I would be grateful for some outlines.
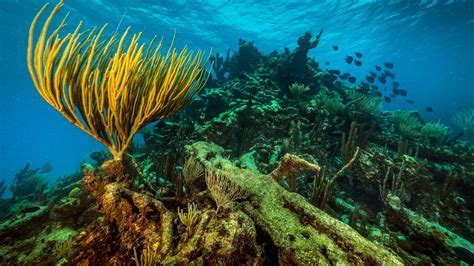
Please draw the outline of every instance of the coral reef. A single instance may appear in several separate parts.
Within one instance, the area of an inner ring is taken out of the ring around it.
[[[220,262],[260,264],[272,258],[282,264],[292,263],[305,264],[340,262],[353,263],[377,263],[388,262],[394,265],[403,264],[396,256],[369,242],[349,227],[314,207],[302,197],[287,191],[278,184],[271,175],[262,175],[235,167],[232,162],[222,157],[223,149],[217,145],[204,142],[198,142],[186,147],[187,153],[203,164],[214,181],[207,179],[210,195],[198,193],[187,198],[187,202],[199,202],[188,210],[192,216],[185,218],[183,212],[178,210],[179,219],[187,228],[180,234],[176,213],[167,208],[164,203],[149,196],[131,191],[124,182],[108,182],[104,180],[123,180],[127,178],[102,177],[90,172],[84,179],[85,185],[95,198],[101,210],[109,220],[114,222],[119,238],[115,240],[122,250],[142,249],[144,253],[147,247],[156,246],[157,261],[162,264],[216,263]],[[103,165],[102,173],[110,175],[126,174],[126,167],[114,165],[122,162],[114,161]],[[209,199],[211,194],[221,212],[214,211]],[[222,187],[219,192],[213,192],[212,186]],[[276,171],[284,174],[283,166]],[[89,260],[85,260],[89,263],[96,263],[99,261]],[[223,182],[227,185],[209,185]],[[227,198],[221,202],[216,198]],[[228,174],[214,174],[218,171]],[[139,248],[134,245],[141,242]],[[276,257],[270,258],[271,253]],[[245,192],[245,197],[240,193]]]
[[[185,108],[182,102],[165,101],[169,108],[160,109],[160,116],[148,115],[135,129],[159,119],[154,125],[142,129],[144,145],[119,145],[111,150],[112,156],[102,151],[91,153],[94,163],[81,163],[81,171],[59,179],[50,189],[38,181],[46,174],[27,165],[16,176],[12,187],[13,199],[0,199],[0,264],[37,264],[106,265],[111,264],[218,265],[322,265],[331,264],[354,265],[453,265],[472,262],[474,231],[472,227],[474,159],[473,143],[456,138],[449,139],[447,126],[434,122],[425,122],[417,112],[382,111],[380,98],[368,93],[363,84],[348,85],[339,81],[334,71],[321,70],[316,59],[307,57],[309,50],[316,48],[322,35],[322,30],[314,39],[310,32],[300,36],[295,51],[261,53],[252,42],[239,41],[239,50],[224,57],[218,53],[211,59],[216,77],[201,94]],[[118,103],[100,111],[82,110],[92,120],[82,120],[91,130],[96,126],[111,136],[134,135],[128,122],[105,129],[102,115],[111,108],[125,108]],[[204,69],[190,71],[198,76],[196,87],[180,94],[186,103],[205,82]],[[99,34],[92,33],[82,48],[92,47]],[[461,125],[469,124],[469,112],[456,118]],[[53,34],[49,43],[50,47],[62,48]],[[30,54],[31,60],[39,59],[49,51],[35,55]],[[46,40],[44,33],[40,38],[40,51]],[[103,49],[113,62],[114,52]],[[132,95],[139,103],[144,95]],[[132,39],[131,48],[135,50],[137,39]],[[131,61],[139,58],[125,53]],[[150,70],[141,80],[149,80]],[[77,32],[68,37],[75,40]],[[72,103],[60,101],[59,106]],[[45,93],[44,98],[54,103]],[[0,183],[0,192],[6,188]]]

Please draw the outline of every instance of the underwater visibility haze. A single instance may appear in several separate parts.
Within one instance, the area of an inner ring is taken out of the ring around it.
[[[65,1],[1,0],[0,5],[0,87],[2,94],[0,101],[0,265],[39,264],[77,265],[86,264],[185,265],[189,264],[316,265],[336,264],[351,265],[474,265],[473,195],[474,177],[474,0],[439,0],[229,1],[71,0]]]

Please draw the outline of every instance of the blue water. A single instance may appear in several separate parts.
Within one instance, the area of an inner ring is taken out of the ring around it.
[[[461,109],[474,107],[474,0],[458,1],[345,1],[341,0],[321,1],[192,1],[112,0],[108,1],[92,0],[69,0],[60,13],[71,12],[68,29],[72,30],[79,20],[83,20],[85,28],[109,23],[108,31],[123,30],[130,25],[134,31],[145,31],[143,41],[149,40],[154,34],[163,35],[169,42],[176,30],[178,47],[187,44],[192,48],[208,50],[212,47],[214,51],[225,53],[228,48],[236,50],[239,38],[255,41],[255,45],[263,52],[295,48],[297,38],[304,32],[309,30],[315,33],[325,29],[319,47],[310,51],[310,56],[315,57],[323,68],[337,69],[350,72],[362,78],[376,65],[388,61],[395,63],[394,72],[403,89],[407,90],[415,105],[411,106],[402,98],[385,105],[385,109],[417,109],[425,119],[448,122],[453,113]],[[34,88],[26,68],[26,50],[28,29],[34,15],[46,1],[40,0],[0,0],[0,145],[0,178],[11,182],[15,173],[29,161],[35,168],[50,160],[54,169],[49,175],[50,181],[79,169],[79,161],[87,159],[91,151],[102,149],[101,145],[70,124],[42,100]],[[356,51],[363,52],[363,65],[359,68],[346,64],[343,57]],[[433,106],[434,113],[424,111],[426,106]],[[332,50],[333,45],[339,45],[339,51]]]

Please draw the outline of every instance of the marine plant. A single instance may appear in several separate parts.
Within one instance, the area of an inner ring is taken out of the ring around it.
[[[156,120],[170,116],[188,104],[194,95],[203,88],[209,76],[202,65],[205,54],[200,50],[195,54],[186,47],[178,53],[173,41],[165,55],[161,54],[163,39],[155,46],[156,37],[147,45],[138,43],[142,33],[134,34],[128,44],[126,40],[129,33],[129,28],[119,37],[116,33],[107,38],[101,38],[107,24],[97,31],[96,29],[81,31],[82,22],[80,22],[73,32],[63,36],[58,33],[66,26],[67,15],[56,28],[48,36],[48,30],[53,19],[64,4],[61,0],[51,12],[44,24],[35,46],[34,43],[34,32],[39,19],[49,4],[45,4],[35,17],[29,31],[27,58],[28,68],[35,87],[43,99],[60,113],[70,122],[104,145],[116,160],[120,159],[131,142],[135,133],[148,124]]]
[[[204,168],[198,160],[193,157],[188,157],[185,161],[183,168],[182,174],[184,178],[184,180],[189,191],[189,189],[190,185],[197,179],[201,176],[202,176],[204,172]]]
[[[289,86],[289,91],[296,97],[300,97],[306,92],[310,90],[309,86],[299,83],[295,82]]]
[[[421,128],[421,132],[423,136],[431,140],[434,140],[439,141],[445,139],[450,133],[451,129],[446,125],[440,122],[428,122]]]
[[[392,117],[395,129],[405,138],[412,139],[418,137],[420,132],[419,131],[422,125],[420,120],[415,114],[410,112],[397,111],[392,113]]]
[[[347,94],[350,100],[350,102],[346,105],[350,105],[354,106],[355,110],[363,114],[374,115],[380,112],[381,110],[381,104],[382,102],[380,98],[371,96],[365,95],[355,90],[351,89],[352,90],[347,90]]]
[[[158,265],[159,259],[158,249],[158,245],[154,244],[153,246],[148,246],[142,250],[142,252],[139,257],[135,247],[133,250],[134,252],[134,257],[133,259],[136,265],[139,266],[149,266]]]
[[[330,114],[328,115],[334,115],[340,112],[344,109],[345,106],[342,100],[342,99],[338,93],[334,91],[330,91],[327,89],[321,89],[316,96],[316,98],[312,101],[316,106],[325,110]]]
[[[452,122],[458,127],[460,128],[467,139],[473,141],[474,139],[474,109],[470,109],[464,110],[456,113],[452,118]]]
[[[214,171],[206,170],[206,183],[209,191],[217,206],[217,212],[226,205],[239,199],[244,199],[248,197],[247,192],[243,189],[233,182],[229,180],[228,174],[221,171]]]
[[[178,208],[178,216],[182,224],[184,224],[189,232],[193,227],[195,225],[199,218],[199,214],[196,203],[188,203],[187,213],[186,211],[185,213],[183,209]]]

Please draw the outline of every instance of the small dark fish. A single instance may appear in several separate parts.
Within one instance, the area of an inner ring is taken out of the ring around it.
[[[378,81],[382,83],[382,84],[386,84],[386,77],[384,76],[380,76],[379,78],[378,76]]]
[[[371,76],[375,78],[377,75],[375,72],[371,71],[369,71],[370,75]]]
[[[332,47],[334,51],[338,51],[339,47],[336,45],[332,46]]]
[[[384,96],[384,98],[385,102],[390,103],[391,102],[391,98],[387,96]]]
[[[332,74],[339,75],[341,74],[340,70],[328,70],[328,72]]]
[[[414,101],[412,100],[407,99],[406,102],[410,104],[414,104]]]
[[[373,90],[379,90],[378,86],[374,85],[370,85],[370,88]]]
[[[392,87],[395,89],[399,89],[398,88],[400,84],[400,83],[395,81],[392,83]]]
[[[396,88],[392,88],[392,90],[393,94],[398,95],[399,95],[399,90]]]
[[[366,76],[366,80],[371,83],[374,83],[375,80],[374,77],[370,76]]]
[[[427,107],[424,109],[428,112],[433,112],[433,108],[431,107]]]
[[[344,76],[349,77],[351,74],[348,72],[343,73]]]
[[[408,94],[406,90],[402,89],[398,89],[398,91],[399,95],[403,96],[407,96],[407,94]]]
[[[330,65],[330,62],[325,62],[326,65]]]
[[[387,90],[387,86],[385,86],[384,89],[385,92]]]
[[[346,63],[351,64],[354,59],[352,56],[346,56],[345,59]]]
[[[384,73],[385,76],[388,77],[390,77],[393,81],[395,79],[395,75],[391,72],[387,70],[385,70]]]
[[[385,62],[384,64],[386,68],[391,69],[394,67],[394,64],[389,62]]]
[[[396,98],[396,95],[394,94],[390,94],[391,99],[392,98]]]
[[[348,77],[348,81],[353,84],[356,82],[356,78],[351,76],[352,77]]]
[[[362,53],[358,52],[355,52],[356,57],[358,58],[362,58],[363,54],[362,56]]]
[[[362,62],[357,60],[354,60],[355,65],[357,66],[361,66],[362,64]]]
[[[371,93],[373,96],[380,97],[382,96],[382,93],[379,91],[372,91]]]
[[[339,75],[339,78],[342,80],[347,80],[348,77],[345,75]]]
[[[381,67],[377,65],[376,67],[375,65],[375,67],[377,71],[381,71],[383,69]]]

